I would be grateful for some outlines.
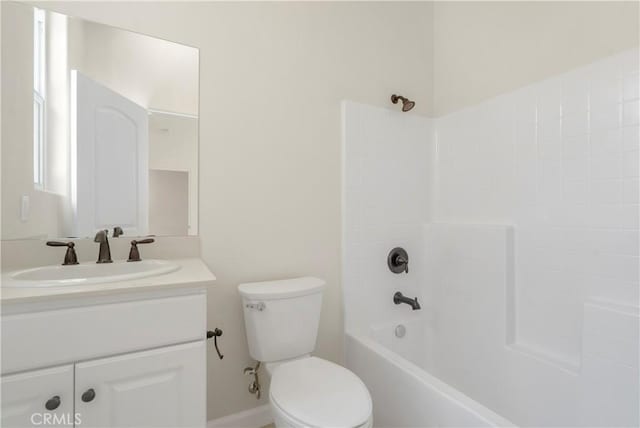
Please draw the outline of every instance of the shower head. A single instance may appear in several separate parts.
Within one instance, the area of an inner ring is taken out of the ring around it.
[[[403,112],[407,112],[412,109],[415,105],[415,102],[408,99],[400,95],[393,94],[391,97],[391,100],[393,104],[397,104],[399,100],[402,101],[402,110]]]

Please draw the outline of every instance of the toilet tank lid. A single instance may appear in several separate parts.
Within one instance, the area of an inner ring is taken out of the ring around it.
[[[280,299],[313,294],[321,292],[325,284],[324,280],[313,277],[302,277],[292,279],[245,283],[238,286],[239,293],[245,298],[266,300],[271,299]]]

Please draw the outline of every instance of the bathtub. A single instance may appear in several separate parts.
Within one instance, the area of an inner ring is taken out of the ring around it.
[[[347,367],[358,375],[369,388],[373,401],[374,427],[514,427],[513,423],[440,380],[418,365],[418,361],[424,362],[424,357],[421,353],[424,346],[420,346],[427,332],[422,330],[420,321],[414,320],[396,323],[373,327],[367,335],[347,332],[345,345]],[[402,340],[395,337],[395,329],[398,324],[402,324],[407,331]]]

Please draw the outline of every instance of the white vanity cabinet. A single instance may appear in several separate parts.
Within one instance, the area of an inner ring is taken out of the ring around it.
[[[51,421],[47,426],[63,426],[69,416],[73,417],[74,384],[73,365],[37,370],[11,375],[1,376],[2,403],[0,427],[19,427],[41,425],[45,424],[45,413]],[[52,421],[55,415],[56,423]]]
[[[76,364],[75,371],[76,406],[75,411],[82,417],[82,426],[99,427],[195,427],[204,425],[205,403],[205,345],[203,340],[186,344],[123,355]]]
[[[7,308],[3,306],[2,323],[2,428],[33,426],[98,427],[205,427],[206,420],[206,295],[203,289],[179,290],[61,301],[51,305],[40,303]]]

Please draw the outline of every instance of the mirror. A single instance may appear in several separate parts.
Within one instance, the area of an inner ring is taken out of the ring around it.
[[[93,237],[97,230],[121,227],[125,236],[162,235],[198,235],[198,137],[199,51],[195,48],[17,3],[2,2],[2,235],[2,239],[44,239],[74,237]]]

